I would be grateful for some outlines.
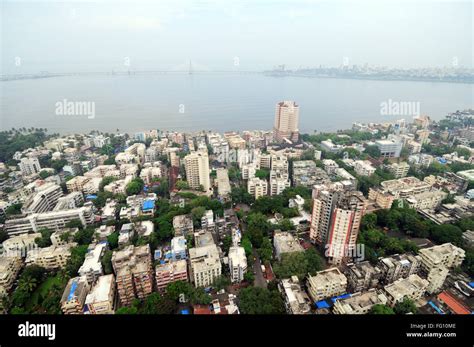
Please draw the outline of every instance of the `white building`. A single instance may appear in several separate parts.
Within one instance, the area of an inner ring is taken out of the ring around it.
[[[114,308],[116,292],[115,285],[115,279],[113,273],[108,275],[100,276],[95,284],[87,295],[84,304],[84,314],[114,314]]]
[[[90,285],[97,279],[97,278],[103,274],[103,270],[101,260],[105,252],[106,248],[106,242],[96,244],[93,248],[89,247],[88,251],[85,257],[85,259],[82,265],[78,271],[79,275],[85,277]]]
[[[38,173],[41,171],[41,167],[38,158],[34,157],[30,157],[32,158],[21,158],[19,165],[20,169],[20,170],[24,176],[28,176],[31,175]]]
[[[416,274],[413,274],[408,277],[399,279],[392,283],[384,287],[385,292],[388,299],[388,303],[391,307],[407,298],[416,301],[422,297],[426,290],[429,284],[428,280],[423,279]]]
[[[229,265],[230,275],[232,283],[239,283],[244,280],[244,276],[247,270],[247,259],[245,253],[244,247],[238,247],[234,246],[229,248],[228,259],[229,257]]]

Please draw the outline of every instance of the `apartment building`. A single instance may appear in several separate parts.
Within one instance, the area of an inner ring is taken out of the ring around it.
[[[407,162],[402,162],[400,163],[394,163],[390,165],[388,165],[388,170],[393,174],[395,178],[402,178],[407,176],[410,166]]]
[[[379,207],[383,209],[390,209],[395,199],[395,196],[388,192],[384,192],[378,189],[370,188],[369,187],[368,199],[374,202]]]
[[[297,276],[293,276],[288,279],[284,279],[280,280],[278,284],[278,288],[284,299],[285,307],[288,314],[306,314],[310,313],[311,308],[309,298],[305,292],[301,287],[299,280]]]
[[[83,314],[83,310],[86,297],[90,289],[90,285],[85,278],[81,277],[76,277],[70,279],[67,284],[60,301],[61,309],[64,314]]]
[[[56,231],[65,228],[67,223],[73,220],[80,220],[83,226],[91,225],[94,221],[94,216],[92,206],[87,204],[82,207],[74,209],[48,212],[31,214],[25,217],[10,219],[5,222],[5,229],[10,236],[15,235],[38,231],[45,228]]]
[[[40,213],[50,211],[52,211],[58,202],[58,199],[62,197],[63,193],[61,187],[58,185],[50,183],[46,183],[36,188],[35,192],[25,201],[22,207],[22,211],[25,213]]]
[[[255,163],[248,163],[250,164],[245,164],[241,166],[241,176],[243,180],[247,180],[255,177],[256,172],[257,168]]]
[[[275,113],[274,126],[273,130],[274,134],[274,140],[277,142],[283,142],[285,139],[293,142],[297,142],[299,138],[299,131],[298,127],[299,121],[299,106],[293,101],[284,101],[277,103]]]
[[[155,273],[156,287],[158,291],[163,292],[165,291],[168,284],[178,281],[182,281],[187,282],[188,280],[187,264],[186,260],[178,260],[165,263],[161,264],[161,263],[156,266]]]
[[[334,314],[366,314],[370,311],[373,306],[378,304],[383,305],[387,304],[388,300],[386,296],[383,292],[375,288],[365,292],[358,292],[352,295],[348,298],[336,300],[334,304],[333,310]]]
[[[180,215],[173,217],[173,227],[175,232],[175,236],[185,236],[189,234],[193,234],[194,232],[194,227],[193,220],[191,215]]]
[[[366,202],[361,192],[355,191],[343,192],[324,190],[319,192],[314,200],[311,222],[310,233],[310,239],[314,242],[324,246],[326,249],[326,255],[331,264],[339,265],[349,260],[354,251],[362,217],[365,211],[365,206]]]
[[[55,246],[53,245],[48,247],[36,249],[36,250],[28,252],[25,262],[27,264],[34,264],[42,267],[48,270],[54,270],[64,268],[71,256],[71,248],[76,246],[76,243],[70,243],[65,245],[59,246]]]
[[[244,276],[247,271],[247,259],[245,253],[245,251],[243,247],[234,246],[229,248],[228,256],[230,276],[232,283],[239,283],[244,280]]]
[[[405,278],[401,278],[390,284],[384,287],[385,294],[388,300],[387,302],[391,307],[407,298],[416,301],[422,297],[426,290],[429,284],[428,280],[423,279],[416,274],[413,274]]]
[[[369,261],[361,261],[363,262],[347,264],[347,268],[345,272],[344,272],[347,278],[348,284],[348,290],[353,293],[364,291],[368,290],[377,286],[382,275],[382,271],[377,267],[373,266]]]
[[[270,182],[269,186],[270,186],[269,192],[271,196],[280,195],[285,189],[290,187],[291,186],[290,181],[287,177],[287,175],[285,176],[280,173],[281,172],[276,172],[274,176],[270,178]]]
[[[79,275],[85,278],[88,282],[90,284],[94,283],[97,278],[103,274],[103,269],[102,265],[101,260],[107,248],[107,243],[104,242],[96,244],[92,244],[89,248],[86,254],[85,259],[78,271]]]
[[[381,191],[392,194],[395,199],[402,199],[407,197],[429,191],[431,190],[431,185],[414,177],[405,177],[403,178],[385,181],[381,182]]]
[[[334,267],[319,272],[314,276],[309,276],[307,280],[307,286],[308,292],[312,300],[315,302],[332,297],[340,295],[346,292],[347,284],[347,279],[345,275],[341,273],[338,268]]]
[[[415,255],[408,253],[404,254],[396,254],[389,257],[383,258],[380,259],[377,265],[380,269],[382,273],[381,279],[384,283],[388,284],[402,278],[406,278],[414,274],[418,273],[421,265],[421,258],[419,255]]]
[[[187,259],[187,245],[186,238],[183,236],[175,236],[171,241],[171,259],[175,261],[183,259]]]
[[[361,176],[370,176],[374,174],[376,170],[376,168],[372,166],[371,162],[366,160],[358,160],[354,162],[354,169],[357,174]]]
[[[0,297],[6,294],[11,290],[14,283],[22,267],[22,261],[20,256],[0,256]]]
[[[192,248],[189,250],[191,277],[196,287],[206,287],[212,285],[213,281],[221,275],[222,271],[221,263],[218,250],[216,245],[213,243],[205,246]]]
[[[39,158],[33,157],[29,158],[21,158],[19,165],[20,170],[24,176],[28,176],[39,173],[41,170],[41,166],[38,159]]]
[[[22,234],[15,236],[9,238],[2,243],[2,247],[5,254],[14,254],[23,257],[27,254],[27,252],[36,248],[37,246],[35,240],[36,238],[41,237],[41,233],[34,233],[30,234]]]
[[[153,289],[153,273],[151,253],[149,245],[139,246],[135,247],[130,245],[121,250],[113,252],[112,259],[112,263],[116,277],[117,289],[120,301],[124,305],[129,305],[136,298],[143,299],[151,293]]]
[[[449,243],[444,244],[422,249],[418,252],[421,259],[421,271],[426,277],[429,283],[427,290],[430,293],[434,293],[440,291],[445,281],[450,269],[452,269],[461,265],[465,257],[465,252],[464,250]]]
[[[442,202],[449,194],[441,190],[435,190],[433,191],[429,191],[410,196],[405,199],[408,205],[412,208],[423,210],[430,209],[434,209],[441,205]]]
[[[247,183],[247,189],[248,193],[252,195],[256,199],[260,198],[259,197],[268,195],[268,183],[266,180],[255,177],[250,179],[249,179]]]
[[[198,151],[187,155],[184,159],[186,173],[186,177],[189,187],[196,190],[200,190],[202,187],[205,192],[209,192],[211,185],[210,186],[209,167],[209,160],[207,152],[203,151]]]

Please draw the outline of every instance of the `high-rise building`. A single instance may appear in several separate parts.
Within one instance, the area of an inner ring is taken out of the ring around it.
[[[338,192],[326,190],[320,192],[318,196],[314,199],[313,209],[311,222],[310,237],[312,241],[326,247],[326,254],[331,264],[339,265],[349,259],[351,254],[355,249],[358,234],[361,220],[365,209],[365,199],[361,192],[354,191],[346,192]]]
[[[187,181],[190,188],[198,190],[202,187],[204,191],[209,192],[210,187],[209,166],[209,161],[207,152],[203,151],[197,151],[199,152],[194,152],[186,156],[184,159],[186,174]]]
[[[299,131],[298,127],[299,121],[299,106],[293,101],[282,101],[284,102],[279,102],[276,106],[274,125],[274,138],[277,142],[281,142],[285,139],[295,142],[297,142],[299,138]]]

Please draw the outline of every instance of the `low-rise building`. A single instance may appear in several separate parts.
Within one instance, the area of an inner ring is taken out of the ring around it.
[[[101,260],[104,254],[107,247],[107,245],[104,241],[103,243],[93,244],[90,246],[85,257],[85,259],[78,271],[79,275],[85,277],[90,285],[94,283],[97,278],[103,274],[103,270]]]
[[[99,277],[89,293],[86,297],[84,305],[84,314],[113,314],[115,310],[115,299],[116,293],[115,282],[115,278],[113,274],[110,274]]]
[[[64,291],[60,302],[62,310],[64,314],[82,314],[85,301],[90,289],[90,285],[85,278],[81,277],[76,277],[69,280]]]
[[[22,265],[21,256],[0,256],[0,297],[1,297],[10,291],[21,269]]]
[[[396,177],[394,178],[402,178],[407,176],[408,172],[410,167],[408,163],[404,162],[400,162],[402,163],[394,163],[388,166],[389,171]]]
[[[186,260],[178,260],[166,263],[158,264],[156,267],[155,273],[156,287],[158,291],[163,292],[165,291],[168,284],[177,281],[181,281],[188,282],[187,264]]]
[[[59,246],[55,246],[53,245],[48,247],[36,249],[34,251],[28,252],[25,262],[27,264],[34,264],[42,267],[48,270],[52,270],[66,267],[67,262],[71,256],[71,248],[76,246],[76,243],[70,243],[65,245]]]
[[[297,276],[293,276],[288,279],[282,279],[278,284],[278,288],[280,292],[284,298],[285,306],[287,313],[292,314],[308,314],[311,308],[310,305],[310,301],[307,295],[301,287],[299,280]]]
[[[293,235],[287,232],[275,232],[273,242],[274,240],[275,256],[278,260],[281,260],[283,254],[291,253],[296,252],[302,252],[303,248],[300,244],[294,237]]]
[[[318,301],[335,296],[340,295],[346,292],[347,284],[347,279],[345,275],[341,273],[338,268],[334,267],[319,272],[314,276],[309,276],[307,282],[307,286],[309,294],[313,301],[317,302]]]
[[[384,287],[385,293],[388,299],[388,303],[391,307],[407,298],[416,301],[422,297],[426,290],[429,284],[428,280],[423,279],[416,274],[412,274],[406,278],[401,278],[390,284]]]
[[[377,286],[382,275],[382,271],[377,267],[373,266],[369,261],[365,261],[358,263],[354,263],[348,264],[345,272],[348,282],[348,290],[354,293],[368,290]]]
[[[221,276],[222,270],[221,263],[218,250],[216,244],[209,244],[202,247],[194,247],[189,250],[191,274],[192,279],[196,287],[206,287],[212,285],[215,279]]]
[[[336,314],[367,314],[373,306],[377,304],[384,305],[389,301],[385,294],[381,291],[376,289],[372,289],[365,292],[359,292],[352,294],[349,298],[336,300],[334,304],[333,311]]]
[[[382,273],[381,278],[382,282],[387,284],[395,281],[402,278],[405,278],[413,274],[415,274],[419,271],[421,263],[421,258],[419,255],[415,255],[408,253],[406,254],[402,254],[400,255],[396,254],[389,257],[383,258],[380,259],[377,265],[380,269]]]
[[[354,162],[354,169],[357,174],[361,176],[370,176],[375,173],[376,169],[376,168],[372,166],[371,162],[366,160],[358,160]]]
[[[186,236],[189,234],[193,234],[194,232],[194,227],[193,220],[191,215],[178,215],[173,218],[173,227],[175,232],[175,236]]]

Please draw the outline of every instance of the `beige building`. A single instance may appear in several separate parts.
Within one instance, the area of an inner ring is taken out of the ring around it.
[[[390,209],[395,199],[394,195],[390,193],[386,192],[382,192],[381,190],[371,188],[370,187],[368,196],[369,200],[373,201],[377,204],[376,205],[383,209]]]
[[[402,163],[394,163],[390,165],[389,166],[389,170],[395,177],[396,178],[402,178],[407,176],[408,172],[410,167],[408,163],[404,162],[400,162]]]
[[[64,291],[60,302],[62,310],[64,314],[83,314],[83,309],[87,294],[88,294],[90,289],[90,285],[85,278],[81,277],[77,277],[70,279]]]
[[[248,193],[252,195],[256,199],[260,198],[259,197],[268,195],[268,183],[266,180],[255,177],[250,179],[249,179],[247,183],[247,189]]]
[[[388,299],[388,303],[391,307],[407,298],[416,301],[422,297],[426,290],[429,284],[428,280],[423,279],[416,274],[413,274],[408,277],[399,279],[392,283],[384,287],[385,293]]]
[[[76,243],[70,243],[65,245],[59,246],[51,246],[43,248],[39,248],[33,251],[28,252],[25,262],[28,264],[34,264],[43,267],[48,270],[52,270],[66,267],[67,262],[71,256],[71,248],[76,246]]]
[[[421,267],[423,274],[425,274],[429,283],[427,290],[430,294],[437,292],[442,288],[450,269],[461,265],[465,256],[465,252],[464,250],[449,243],[422,249],[418,252],[421,258]]]
[[[388,299],[382,291],[376,289],[372,289],[366,292],[360,292],[352,294],[350,298],[337,300],[334,304],[333,311],[336,314],[367,314],[373,306],[377,304],[384,305],[388,302]]]
[[[116,292],[115,283],[115,279],[113,273],[108,275],[100,276],[87,296],[84,303],[85,307],[84,314],[114,314],[114,309]]]
[[[217,246],[213,243],[200,247],[194,247],[189,250],[191,276],[196,287],[206,287],[212,285],[215,279],[221,276],[222,270],[221,263]]]
[[[163,292],[165,291],[168,284],[177,281],[181,281],[188,282],[187,264],[186,260],[178,260],[176,261],[172,261],[168,263],[162,264],[158,264],[156,267],[155,274],[156,286],[158,291]]]
[[[288,279],[282,279],[278,284],[278,288],[280,292],[283,296],[287,313],[292,314],[309,314],[311,309],[309,297],[301,287],[299,280],[297,276],[293,276]]]
[[[298,127],[299,123],[299,106],[293,101],[284,101],[280,102],[276,105],[274,125],[274,139],[278,142],[282,142],[284,138],[294,142],[297,142],[299,138],[299,131]]]
[[[184,158],[184,161],[186,173],[186,177],[189,187],[195,190],[200,190],[201,186],[205,192],[209,192],[211,186],[210,181],[209,161],[207,152],[203,151],[197,151],[199,152],[194,152],[188,155]]]
[[[153,272],[151,254],[149,245],[139,246],[135,247],[131,245],[119,251],[114,251],[112,258],[112,263],[116,277],[117,291],[122,305],[129,305],[136,298],[143,299],[147,296],[152,293],[153,287]]]
[[[307,286],[309,294],[313,301],[318,301],[342,294],[346,292],[347,284],[347,279],[345,275],[340,272],[338,268],[334,267],[319,272],[314,276],[309,276],[307,282]]]
[[[0,297],[9,292],[13,285],[22,266],[22,262],[20,256],[0,256]]]

